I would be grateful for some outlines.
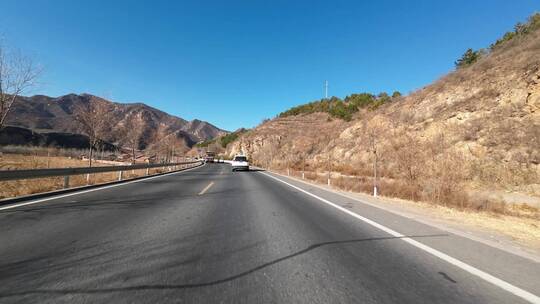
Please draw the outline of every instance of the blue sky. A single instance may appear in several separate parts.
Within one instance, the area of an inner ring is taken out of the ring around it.
[[[90,93],[121,102],[142,102],[186,119],[202,119],[228,130],[255,126],[264,118],[270,118],[291,106],[322,98],[324,80],[329,80],[329,94],[341,97],[357,92],[401,91],[407,93],[426,85],[453,69],[453,62],[468,48],[485,47],[532,13],[540,9],[539,0],[433,1],[256,1],[45,1],[1,0],[0,32],[6,43],[21,50],[45,67],[40,86],[30,93],[58,96],[70,93]]]

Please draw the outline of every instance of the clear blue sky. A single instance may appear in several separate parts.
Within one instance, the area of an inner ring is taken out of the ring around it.
[[[1,0],[0,32],[5,41],[41,63],[45,69],[40,86],[31,93],[58,96],[70,93],[92,93],[120,102],[142,102],[187,119],[199,118],[229,130],[257,125],[263,118],[269,118],[292,106],[323,97],[323,80],[328,79],[330,95],[342,97],[355,92],[401,91],[407,93],[428,84],[453,68],[453,62],[468,48],[486,47],[505,32],[540,8],[539,0],[379,1],[259,1],[255,0],[235,1],[37,1]]]

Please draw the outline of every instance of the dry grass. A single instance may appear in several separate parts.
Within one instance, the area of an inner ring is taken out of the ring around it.
[[[27,169],[52,168],[83,167],[87,166],[89,162],[73,158],[57,156],[53,157],[41,156],[32,156],[16,154],[3,154],[0,158],[0,170],[14,170]],[[62,189],[64,181],[62,176],[61,177],[46,178],[0,182],[0,199],[45,192]],[[89,175],[91,179],[87,182],[86,175],[70,176],[70,187],[98,184],[118,180],[118,172],[108,172]],[[123,172],[123,178],[127,179],[145,175],[147,169],[134,170]],[[150,175],[167,171],[163,168],[154,168],[149,171]],[[107,166],[99,163],[94,163],[95,166]]]
[[[54,168],[80,167],[84,167],[88,166],[88,161],[84,161],[80,159],[76,158],[61,156],[51,156],[49,157],[41,155],[29,155],[5,153],[0,158],[0,170],[12,170],[31,169]],[[94,162],[94,166],[103,166],[102,164]]]
[[[507,204],[501,199],[471,196],[465,191],[457,191],[452,188],[446,188],[447,192],[440,196],[438,201],[434,199],[433,192],[439,183],[428,185],[424,185],[424,183],[412,184],[408,184],[398,180],[382,178],[378,182],[378,189],[380,195],[392,198],[396,198],[419,202],[427,203],[431,205],[438,205],[442,207],[461,211],[483,213],[493,216],[498,216],[503,215],[516,217],[527,218],[538,221],[540,218],[540,209],[524,204]],[[373,191],[373,178],[364,176],[345,176],[335,173],[331,177],[331,186],[337,189],[353,192],[371,194]],[[327,174],[309,171],[304,172],[304,179],[321,184],[327,184]],[[303,171],[289,170],[290,176],[301,178]],[[274,170],[287,176],[287,170]],[[448,183],[442,183],[441,187],[448,187]],[[425,189],[432,187],[432,192]]]
[[[457,209],[527,217],[539,219],[540,214],[537,210],[533,212],[512,206],[512,209],[502,199],[471,197],[467,189],[473,190],[472,185],[476,183],[485,189],[495,189],[494,185],[520,186],[533,184],[539,180],[539,175],[528,157],[513,157],[521,161],[495,161],[491,158],[468,158],[463,150],[453,147],[454,142],[444,133],[438,133],[427,138],[420,139],[402,128],[387,130],[391,135],[384,144],[378,145],[378,188],[381,195],[415,201],[422,201]],[[352,162],[344,158],[332,157],[333,163],[329,164],[328,157],[323,156],[307,162],[305,178],[324,184],[328,183],[325,172],[329,169],[334,172],[331,183],[334,187],[348,191],[371,193],[373,188],[373,180],[372,153],[363,161]],[[300,176],[303,163],[289,161],[287,164],[273,162],[271,169],[281,169],[284,174],[288,164],[295,176]],[[367,138],[360,138],[360,142],[366,142]],[[289,153],[290,156],[298,153]]]
[[[510,205],[506,206],[507,213],[479,212],[469,209],[458,209],[425,202],[415,202],[393,199],[390,203],[399,204],[407,208],[414,208],[414,210],[421,210],[427,218],[434,220],[442,220],[452,223],[456,228],[461,229],[468,227],[475,229],[479,229],[492,235],[493,232],[509,237],[511,240],[536,250],[540,249],[540,224],[538,218],[538,209],[520,205]],[[529,216],[520,216],[527,212]],[[516,214],[522,214],[517,217]]]
[[[540,248],[540,209],[524,204],[506,204],[502,201],[495,199],[487,200],[483,198],[469,198],[459,207],[455,205],[444,205],[427,201],[415,201],[398,198],[403,193],[407,193],[411,191],[406,185],[390,180],[382,180],[379,184],[381,197],[375,199],[370,196],[364,196],[369,201],[374,200],[375,203],[382,201],[392,204],[399,204],[400,209],[404,208],[408,212],[420,213],[424,217],[431,220],[444,221],[459,229],[469,227],[490,233],[495,232],[505,236],[521,244],[536,249]],[[371,194],[373,190],[372,179],[367,177],[340,177],[330,179],[332,188],[352,192]],[[304,180],[323,185],[327,185],[327,175],[314,172],[305,172]],[[290,176],[301,178],[303,172],[290,170]],[[272,170],[285,175],[288,170]]]

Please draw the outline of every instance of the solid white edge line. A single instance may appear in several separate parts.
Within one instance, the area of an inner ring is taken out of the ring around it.
[[[535,255],[523,250],[522,248],[511,245],[513,247],[511,250],[505,247],[500,243],[473,235],[465,231],[460,231],[460,230],[439,224],[419,218],[414,215],[409,214],[367,201],[361,198],[355,197],[343,191],[339,191],[335,189],[330,189],[326,188],[322,185],[315,184],[308,181],[299,179],[292,176],[287,176],[276,172],[272,172],[274,175],[289,179],[307,186],[312,187],[350,199],[360,203],[366,205],[385,211],[428,226],[451,233],[458,236],[483,244],[516,256],[530,260],[536,263],[540,263],[540,255]]]
[[[430,254],[439,258],[476,276],[486,281],[531,303],[540,304],[540,297],[489,274],[448,255],[417,241],[389,228],[342,207],[325,199],[289,183],[264,172],[260,172],[260,173],[278,181],[319,200],[341,211],[358,219],[383,231]]]
[[[116,184],[84,190],[61,195],[53,196],[41,199],[39,199],[27,202],[10,205],[4,207],[0,207],[0,211],[30,205],[52,200],[73,196],[111,188],[130,184],[138,182],[145,181],[153,179],[167,176],[181,173],[189,171],[205,166],[205,164],[199,166],[179,171],[164,174],[156,176],[152,176],[145,178],[139,179],[132,181],[128,181]]]

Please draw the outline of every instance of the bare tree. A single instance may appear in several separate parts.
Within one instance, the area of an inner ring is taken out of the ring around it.
[[[4,125],[8,114],[18,96],[23,93],[28,89],[36,84],[36,81],[42,70],[39,68],[27,57],[22,56],[19,52],[10,51],[0,42],[0,130]]]
[[[278,157],[279,147],[279,140],[274,136],[268,139],[265,143],[264,150],[265,161],[267,162],[266,167],[270,170],[272,166],[276,157]]]
[[[136,156],[136,152],[139,148],[142,137],[144,132],[143,125],[137,121],[137,118],[131,117],[127,122],[124,127],[123,138],[122,143],[128,146],[131,152],[132,158],[132,164],[136,163],[135,162]]]
[[[378,173],[377,168],[378,170],[379,152],[379,142],[378,138],[379,138],[378,130],[372,126],[371,126],[366,122],[364,122],[363,127],[364,134],[367,140],[366,143],[367,152],[373,153],[373,196],[377,197],[378,191],[378,182],[377,184]]]
[[[171,133],[169,129],[161,124],[158,129],[154,135],[154,140],[147,152],[152,151],[150,152],[155,153],[157,159],[160,159],[163,154],[165,158],[164,161],[168,163],[169,156],[174,156],[176,145],[178,141],[175,133]]]
[[[396,136],[391,138],[389,144],[392,156],[395,166],[395,172],[404,179],[409,190],[408,198],[414,200],[419,199],[419,194],[418,192],[420,179],[424,174],[427,168],[426,162],[428,161],[426,153],[427,149],[424,142],[420,139],[418,135],[409,130],[404,129],[399,131]]]
[[[103,101],[91,98],[88,102],[79,104],[74,108],[74,116],[79,125],[80,131],[89,137],[89,167],[92,167],[93,151],[100,143],[104,141],[104,137],[107,131],[109,113],[110,113],[108,105]]]
[[[169,163],[170,162],[171,162],[174,157],[176,140],[175,135],[173,132],[162,137],[160,141],[161,151],[164,151],[165,155],[165,162]]]

